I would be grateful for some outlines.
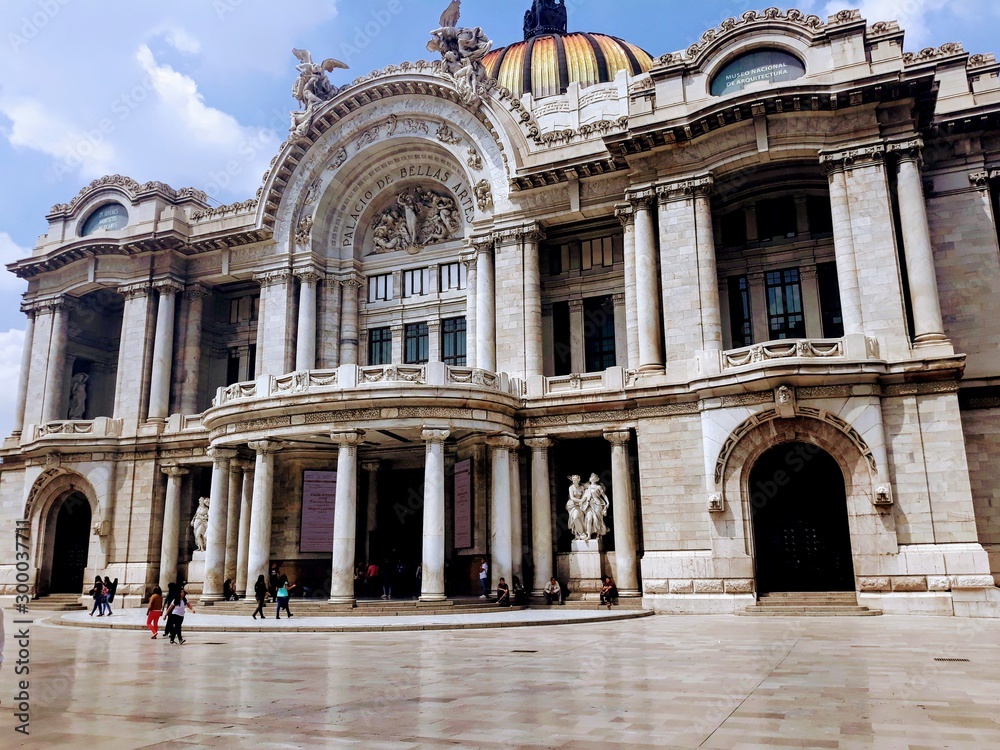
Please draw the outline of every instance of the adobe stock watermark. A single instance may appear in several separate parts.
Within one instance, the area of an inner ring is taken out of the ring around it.
[[[37,37],[58,16],[62,9],[70,4],[74,0],[39,0],[36,5],[36,10],[22,17],[17,32],[9,32],[8,37],[8,44],[13,52],[17,52]]]

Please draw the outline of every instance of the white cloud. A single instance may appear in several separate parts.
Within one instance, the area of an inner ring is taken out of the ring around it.
[[[831,15],[847,7],[859,7],[862,15],[869,23],[881,21],[898,21],[906,34],[905,40],[907,49],[912,50],[931,45],[936,46],[948,41],[954,41],[949,39],[937,38],[932,16],[936,14],[961,14],[968,10],[969,5],[988,5],[980,0],[862,0],[851,3],[840,0],[827,3],[826,12]]]
[[[5,332],[0,332],[0,382],[7,384],[7,387],[0,389],[0,437],[5,437],[9,435],[13,426],[13,415],[17,394],[17,384],[19,380],[20,364],[25,330],[11,329]]]
[[[163,32],[165,40],[175,49],[180,52],[190,54],[198,54],[201,50],[201,42],[195,37],[183,29],[175,27],[170,27]]]
[[[13,304],[17,301],[12,298],[14,293],[20,294],[27,290],[27,282],[8,272],[5,267],[9,263],[27,258],[31,255],[31,251],[18,245],[8,233],[0,231],[0,299],[2,304],[9,300]]]

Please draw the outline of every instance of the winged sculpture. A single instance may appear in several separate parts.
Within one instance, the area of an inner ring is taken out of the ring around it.
[[[308,50],[292,49],[293,55],[300,61],[296,68],[299,73],[292,90],[294,98],[299,102],[300,110],[292,113],[292,132],[298,135],[304,135],[312,125],[312,118],[318,106],[334,97],[338,90],[330,81],[327,74],[337,69],[349,69],[346,64],[333,58],[328,58],[317,64]]]
[[[461,15],[461,0],[452,0],[440,19],[440,28],[430,33],[432,37],[427,46],[428,51],[440,53],[446,69],[455,79],[457,87],[464,101],[472,106],[480,101],[482,85],[487,77],[486,69],[481,60],[492,50],[493,42],[487,38],[481,27],[469,28],[458,28]]]

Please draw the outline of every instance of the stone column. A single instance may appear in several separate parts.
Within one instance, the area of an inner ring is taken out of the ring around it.
[[[822,309],[819,291],[817,266],[803,266],[799,268],[802,293],[802,300],[806,333],[807,338],[822,338],[824,334],[823,327]]]
[[[234,582],[237,576],[237,565],[238,543],[240,528],[240,519],[243,478],[243,468],[241,462],[234,460],[229,464],[229,478],[224,573],[224,578]]]
[[[210,294],[209,290],[199,285],[189,287],[185,294],[187,301],[187,320],[183,350],[180,356],[181,360],[182,373],[179,377],[181,385],[178,404],[178,411],[183,414],[200,414],[199,396],[204,308],[205,300]]]
[[[366,564],[372,561],[371,548],[374,533],[378,531],[378,474],[380,466],[380,461],[370,461],[362,464],[362,468],[367,472],[368,476],[367,514],[366,525],[365,556]]]
[[[494,591],[501,576],[510,583],[512,571],[512,543],[510,451],[517,447],[517,439],[512,436],[498,436],[487,439],[487,443],[492,449],[491,547],[492,557],[492,582]]]
[[[540,242],[546,237],[542,230],[538,227],[523,232],[524,253],[523,258],[525,377],[541,376],[543,372],[541,302]]]
[[[252,491],[252,505],[247,558],[246,591],[247,598],[254,597],[254,586],[259,576],[264,575],[266,580],[269,571],[272,517],[274,454],[282,447],[279,441],[264,440],[249,442],[249,448],[256,453],[254,476]]]
[[[17,398],[14,413],[13,436],[19,436],[23,430],[32,354],[34,331],[35,309],[26,309],[27,320],[19,372]]]
[[[899,208],[914,328],[914,343],[916,347],[944,344],[949,342],[944,329],[934,261],[934,253],[931,239],[920,169],[920,152],[923,146],[923,140],[918,138],[912,141],[889,145],[889,151],[899,153],[897,188]]]
[[[537,438],[524,441],[531,450],[532,545],[534,575],[531,595],[540,597],[554,572],[552,516],[548,452],[554,441],[547,438]]]
[[[494,292],[495,291],[492,240],[480,239],[476,244],[477,259],[476,318],[477,331],[476,348],[476,359],[477,367],[489,371],[497,371],[496,354],[496,342]]]
[[[62,302],[52,304],[52,326],[46,375],[42,416],[43,423],[66,419],[66,412],[62,405],[66,402],[66,379],[63,365],[65,361],[68,336],[68,328],[66,318],[67,313]]]
[[[222,600],[222,587],[224,582],[229,491],[228,477],[230,460],[237,455],[235,450],[219,448],[209,448],[208,453],[213,458],[213,470],[211,484],[208,526],[206,537],[207,541],[205,560],[205,579],[201,602],[207,602]]]
[[[317,285],[320,278],[319,274],[311,270],[296,273],[300,281],[297,329],[296,360],[295,370],[300,371],[316,369],[317,319]]]
[[[570,347],[571,373],[586,373],[585,348],[585,331],[584,304],[582,299],[574,299],[569,301]]]
[[[751,303],[751,313],[754,343],[764,343],[770,339],[770,333],[765,280],[765,275],[761,272],[747,273],[747,280]]]
[[[628,351],[627,328],[626,318],[627,316],[626,297],[624,294],[613,294],[613,301],[615,336],[616,365],[625,368],[629,368]]]
[[[851,217],[844,165],[843,161],[830,161],[825,162],[830,170],[829,174],[830,194],[834,239],[834,245],[845,335],[864,334],[864,329],[859,282]]]
[[[629,368],[636,368],[639,364],[638,318],[636,264],[635,212],[631,203],[616,205],[616,214],[624,227],[624,257],[625,289],[624,293],[625,303],[625,319],[627,338],[627,362],[625,366]],[[616,326],[618,312],[616,306]],[[622,356],[617,360],[622,363]]]
[[[477,253],[472,253],[461,256],[461,261],[466,267],[466,355],[467,367],[477,368],[477,304]]]
[[[260,366],[256,374],[280,376],[290,372],[295,365],[294,350],[294,318],[297,306],[292,273],[287,267],[255,274],[254,279],[261,284],[261,299],[258,323],[258,350]]]
[[[635,232],[636,276],[636,302],[638,326],[639,371],[644,372],[661,372],[665,369],[661,338],[661,315],[659,295],[659,274],[657,268],[657,249],[651,205],[652,195],[633,198]]]
[[[357,497],[357,446],[363,442],[365,432],[360,430],[332,433],[332,439],[339,445],[334,520],[334,535],[330,603],[353,604],[355,600],[354,587],[354,574],[356,543]]]
[[[127,420],[127,431],[145,420],[151,377],[153,328],[151,322],[151,286],[148,281],[119,287],[119,293],[125,297],[119,353],[115,397],[114,418]]]
[[[519,441],[515,439],[515,443],[510,451],[510,475],[511,521],[511,538],[512,560],[511,569],[512,575],[516,575],[523,582],[523,527],[519,451]],[[512,586],[512,581],[507,582]]]
[[[170,280],[155,282],[154,287],[159,293],[154,341],[148,415],[149,420],[163,421],[169,414],[170,389],[173,358],[174,329],[177,294],[181,291],[181,286]]]
[[[405,329],[402,324],[393,324],[390,328],[392,339],[391,347],[392,351],[392,364],[402,364],[404,356],[404,337]]]
[[[703,350],[707,352],[716,352],[722,350],[722,327],[718,284],[719,286],[711,202],[711,194],[714,189],[714,181],[710,176],[700,181],[694,191],[694,204],[698,270],[701,304]]]
[[[250,536],[253,509],[254,479],[255,462],[246,462],[241,464],[243,469],[239,520],[239,531],[237,543],[236,574],[235,590],[242,594],[247,590]]]
[[[421,434],[422,439],[426,441],[425,460],[423,530],[421,601],[443,601],[445,597],[445,499],[444,442],[450,434],[449,429],[441,427],[426,427]]]
[[[167,484],[165,500],[161,544],[160,568],[158,581],[162,591],[166,592],[169,583],[177,581],[180,523],[180,496],[182,477],[189,473],[187,469],[176,466],[161,467],[162,472],[167,475]]]
[[[427,320],[428,332],[428,362],[442,362],[441,332],[441,325],[440,320]]]
[[[341,295],[342,289],[341,282],[330,274],[324,278],[321,289],[322,305],[324,312],[320,327],[321,331],[319,346],[319,367],[323,369],[334,369],[340,366],[340,355],[339,338],[341,315]]]
[[[342,308],[340,338],[340,365],[350,364],[357,365],[359,361],[359,291],[362,285],[361,278],[353,273],[341,279],[342,287]]]
[[[635,520],[635,511],[631,493],[631,483],[627,445],[631,436],[628,430],[605,433],[605,437],[612,445],[612,498],[614,513],[614,531],[617,572],[616,581],[621,597],[637,597],[641,595],[638,581]]]

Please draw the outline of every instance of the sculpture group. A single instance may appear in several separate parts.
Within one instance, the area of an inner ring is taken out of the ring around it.
[[[420,188],[411,188],[400,193],[395,202],[377,216],[372,223],[374,252],[379,254],[404,250],[413,254],[424,247],[452,239],[461,228],[457,205],[451,197]]]
[[[603,485],[600,481],[598,475],[592,473],[586,485],[581,484],[581,478],[578,474],[570,476],[569,498],[566,507],[568,514],[568,526],[577,541],[588,541],[594,538],[599,539],[610,532],[604,522],[610,503]]]
[[[293,135],[301,137],[307,134],[311,128],[316,110],[324,103],[335,96],[339,90],[330,81],[326,74],[336,69],[349,69],[346,64],[330,57],[319,64],[313,62],[311,54],[308,50],[293,49],[293,54],[301,63],[295,67],[300,73],[293,86],[293,96],[299,102],[300,110],[291,113],[291,131]]]
[[[481,27],[467,28],[458,28],[461,0],[453,0],[440,18],[440,28],[431,32],[432,38],[427,46],[429,51],[441,53],[447,72],[455,78],[456,86],[463,101],[470,106],[475,106],[481,99],[482,87],[488,76],[482,60],[491,51],[493,43],[485,34]]]

